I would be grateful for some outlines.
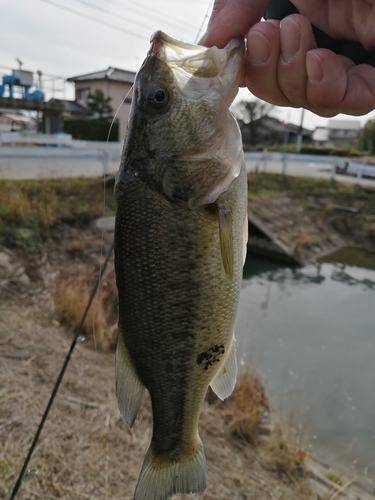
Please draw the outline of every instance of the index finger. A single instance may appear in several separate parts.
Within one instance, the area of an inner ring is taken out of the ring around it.
[[[213,10],[209,22],[207,30],[199,42],[201,45],[210,46],[216,45],[220,48],[224,47],[231,39],[237,36],[245,36],[251,27],[261,19],[267,5],[267,0],[215,0]]]

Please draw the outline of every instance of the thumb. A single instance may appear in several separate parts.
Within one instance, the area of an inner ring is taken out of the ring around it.
[[[245,36],[251,27],[261,19],[268,3],[267,0],[215,0],[211,16],[206,33],[204,34],[199,43],[206,46],[211,46],[215,45],[222,49],[231,39],[237,36]]]

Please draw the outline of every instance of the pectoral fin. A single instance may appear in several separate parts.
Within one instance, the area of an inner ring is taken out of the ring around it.
[[[233,248],[232,225],[232,215],[230,210],[219,207],[218,212],[219,232],[220,238],[221,254],[224,267],[226,274],[229,279],[233,279],[233,269],[234,263]]]
[[[116,391],[119,409],[121,414],[131,428],[132,427],[140,406],[145,387],[137,373],[132,359],[123,339],[122,332],[119,331],[116,350],[116,363],[115,367],[116,383]]]
[[[248,224],[249,226],[248,218],[248,214],[246,210],[246,216],[244,224],[243,235],[243,249],[242,253],[243,259],[243,265],[245,264],[247,252],[248,232]]]
[[[234,388],[236,383],[237,373],[237,362],[235,344],[235,339],[234,336],[227,357],[224,359],[223,364],[218,372],[215,376],[210,385],[212,389],[219,398],[223,400],[230,396]]]

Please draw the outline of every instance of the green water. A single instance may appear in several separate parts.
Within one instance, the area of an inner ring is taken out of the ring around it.
[[[375,489],[375,255],[356,249],[346,249],[323,259],[318,265],[301,268],[291,268],[252,255],[248,256],[244,270],[244,280],[236,328],[237,347],[241,365],[256,362],[271,399],[272,404],[287,417],[293,414],[292,425],[297,426],[302,425],[306,446],[311,446],[314,452],[331,464],[348,469],[371,489]]]

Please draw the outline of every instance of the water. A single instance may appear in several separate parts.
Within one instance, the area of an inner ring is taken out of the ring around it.
[[[238,355],[245,363],[256,362],[271,399],[273,406],[286,416],[294,415],[294,425],[302,425],[307,447],[311,446],[316,454],[331,464],[349,469],[371,488],[375,488],[375,255],[354,249],[349,249],[333,255],[317,266],[298,268],[285,267],[281,264],[249,255],[244,270],[244,280],[239,309],[236,331]]]

